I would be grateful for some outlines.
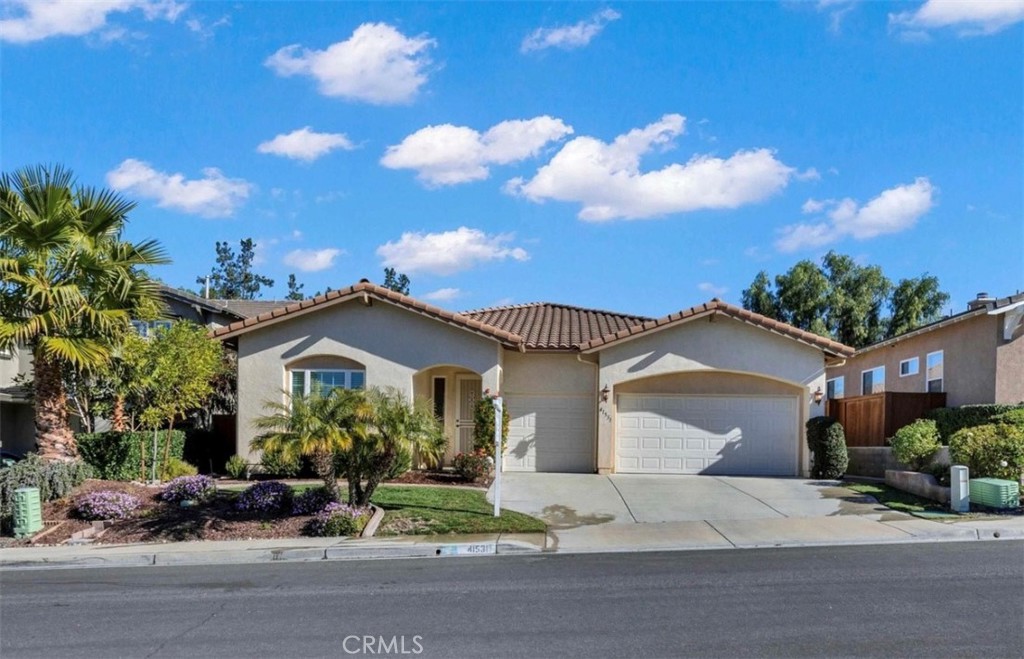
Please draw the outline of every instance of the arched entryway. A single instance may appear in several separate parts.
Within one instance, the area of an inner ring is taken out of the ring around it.
[[[448,444],[444,457],[444,463],[448,465],[457,453],[471,451],[473,447],[474,417],[474,409],[482,394],[483,380],[482,375],[467,368],[456,365],[435,365],[417,372],[413,377],[413,391],[415,397],[429,400],[435,415],[443,425]]]

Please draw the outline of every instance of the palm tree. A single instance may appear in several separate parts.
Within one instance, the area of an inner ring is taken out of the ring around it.
[[[357,408],[356,423],[350,427],[351,447],[338,456],[348,485],[350,503],[357,506],[367,505],[375,490],[394,464],[400,451],[404,449],[428,464],[435,464],[445,450],[446,439],[429,403],[421,399],[411,404],[400,390],[392,388],[382,389],[373,388],[361,393],[365,402]]]
[[[69,169],[39,166],[0,175],[0,349],[21,345],[30,348],[33,355],[36,444],[45,459],[71,459],[78,453],[69,424],[63,369],[70,368],[87,373],[106,364],[119,337],[129,331],[133,311],[145,305],[159,305],[158,286],[141,268],[170,262],[161,246],[154,239],[133,243],[122,239],[123,229],[134,204],[111,191],[78,186]]]
[[[295,396],[287,402],[267,401],[263,407],[271,413],[255,419],[253,423],[257,428],[265,431],[250,442],[250,449],[278,453],[283,459],[292,460],[302,457],[311,457],[316,474],[324,481],[325,487],[336,500],[338,491],[335,463],[335,453],[349,448],[352,443],[351,434],[364,399],[355,391],[334,390],[324,397],[316,392],[307,397]]]

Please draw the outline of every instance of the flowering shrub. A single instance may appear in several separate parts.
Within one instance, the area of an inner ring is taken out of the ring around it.
[[[161,496],[163,500],[170,502],[193,501],[202,501],[212,496],[216,491],[214,482],[210,477],[203,475],[196,475],[192,476],[184,476],[173,479],[166,486]]]
[[[492,468],[492,464],[488,455],[485,451],[479,449],[469,453],[458,453],[453,460],[453,467],[457,474],[468,481],[474,481],[489,474]]]
[[[292,489],[287,485],[278,481],[267,481],[252,485],[242,492],[236,503],[236,508],[241,511],[265,514],[270,513],[276,513],[286,509],[292,502]]]
[[[307,526],[307,534],[315,536],[330,537],[359,535],[365,525],[368,517],[367,510],[336,502],[331,502],[313,517]]]
[[[127,493],[115,491],[97,491],[79,496],[74,503],[74,509],[78,517],[87,520],[102,520],[127,519],[141,504],[140,498]]]
[[[321,486],[307,489],[294,497],[292,508],[292,515],[307,515],[315,513],[322,510],[329,504],[335,501],[326,487]]]

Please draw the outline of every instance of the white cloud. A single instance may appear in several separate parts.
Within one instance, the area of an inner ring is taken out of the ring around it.
[[[4,18],[0,20],[0,40],[15,43],[29,43],[56,36],[83,36],[107,27],[107,16],[113,13],[124,13],[140,10],[147,21],[160,19],[173,22],[188,5],[170,0],[93,0],[76,2],[64,0],[14,0],[4,4]],[[104,36],[105,41],[116,40],[124,33],[123,28],[114,28]]]
[[[834,202],[834,200],[817,200],[809,197],[804,203],[801,208],[801,212],[805,214],[812,214],[819,213],[825,209],[829,204]]]
[[[421,297],[425,300],[439,302],[450,302],[462,296],[462,291],[458,288],[454,288],[448,287],[429,292]]]
[[[890,14],[889,19],[890,27],[908,31],[912,35],[917,35],[912,40],[918,40],[923,31],[932,29],[955,28],[960,36],[969,36],[991,34],[1024,20],[1024,0],[928,0],[915,10]]]
[[[581,203],[580,220],[603,221],[621,218],[636,219],[706,209],[730,209],[765,200],[786,186],[795,173],[794,169],[777,160],[773,152],[767,149],[739,151],[727,159],[706,155],[695,155],[685,164],[671,164],[657,171],[640,172],[640,157],[656,147],[667,149],[684,130],[685,117],[670,113],[654,123],[619,136],[610,145],[592,137],[577,137],[566,143],[547,165],[540,168],[531,180],[513,179],[506,184],[505,191],[538,202],[548,199]]]
[[[837,35],[841,30],[841,24],[846,15],[854,9],[859,0],[819,0],[816,5],[818,12],[827,12],[830,18],[829,31]]]
[[[399,145],[389,146],[380,163],[387,168],[416,170],[418,179],[431,186],[453,185],[488,178],[490,165],[512,163],[537,155],[548,144],[572,133],[573,129],[560,120],[549,116],[540,116],[531,119],[504,121],[481,133],[469,127],[447,124],[425,127],[404,138]]]
[[[590,41],[601,33],[607,24],[620,18],[621,14],[611,9],[605,9],[575,24],[551,28],[538,28],[528,35],[521,44],[521,52],[525,53],[554,47],[565,50],[577,49],[587,45]]]
[[[887,234],[897,233],[913,227],[919,219],[933,207],[937,190],[926,177],[918,177],[913,183],[894,187],[886,190],[863,205],[850,198],[819,201],[811,199],[804,203],[804,212],[820,212],[828,208],[823,221],[811,224],[796,224],[783,227],[775,246],[781,252],[791,252],[805,248],[820,247],[848,236],[860,241]]]
[[[281,48],[265,61],[266,65],[282,77],[306,75],[318,80],[320,94],[381,105],[410,103],[427,79],[427,69],[431,63],[427,51],[437,43],[426,36],[407,37],[386,23],[364,23],[357,28],[348,40],[335,43],[322,50],[311,50],[295,44]]]
[[[352,150],[357,148],[344,133],[319,133],[312,131],[310,125],[286,134],[280,134],[271,140],[261,143],[257,149],[260,153],[265,153],[310,162],[315,160],[335,149]]]
[[[449,275],[472,268],[482,263],[511,259],[524,262],[530,257],[524,248],[508,246],[514,238],[514,234],[499,234],[489,235],[477,229],[461,227],[456,230],[439,233],[427,233],[405,232],[398,241],[385,243],[375,250],[385,267],[394,267],[401,272],[410,273],[420,272],[437,275]]]
[[[321,271],[332,267],[336,257],[344,253],[343,250],[335,248],[325,248],[323,249],[296,249],[289,252],[283,257],[283,263],[304,272],[312,272]]]
[[[812,167],[800,172],[794,174],[794,179],[801,181],[816,181],[821,179],[821,174],[816,168]]]
[[[702,282],[697,285],[699,291],[713,295],[715,297],[720,297],[728,291],[728,287],[717,286],[709,282]]]
[[[242,179],[226,178],[218,168],[206,168],[202,170],[203,178],[189,180],[179,173],[169,174],[155,170],[148,163],[133,159],[126,159],[118,167],[107,174],[107,182],[113,189],[130,193],[140,197],[155,200],[158,206],[207,217],[223,217],[232,215],[239,206],[245,202],[253,189],[253,185]]]

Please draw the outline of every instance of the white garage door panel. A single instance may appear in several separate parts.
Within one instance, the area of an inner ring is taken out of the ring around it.
[[[793,397],[665,396],[620,395],[617,400],[616,433],[616,471],[622,473],[656,473],[758,475],[794,475],[798,474],[797,451],[799,443],[797,399]]]
[[[510,425],[504,468],[509,471],[594,472],[595,416],[594,403],[592,397],[507,395],[505,399],[510,415]]]

